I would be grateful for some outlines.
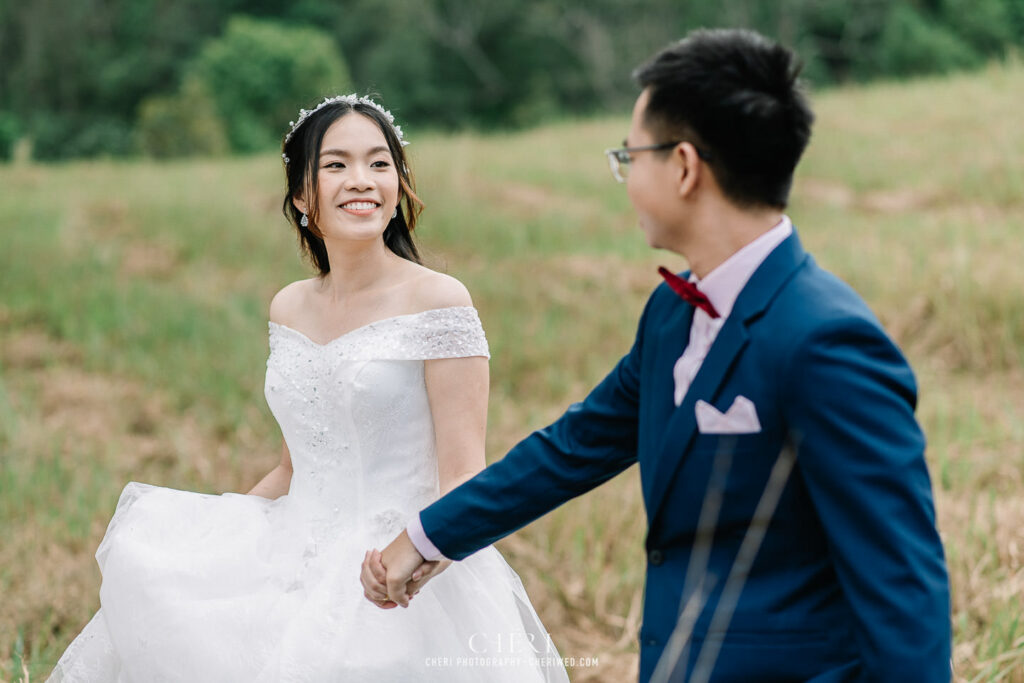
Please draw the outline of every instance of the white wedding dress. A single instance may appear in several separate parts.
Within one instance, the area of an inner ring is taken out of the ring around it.
[[[102,572],[101,609],[68,648],[54,670],[50,681],[187,682],[456,681],[568,681],[567,675],[518,578],[492,546],[458,562],[427,584],[406,609],[381,610],[364,599],[358,574],[366,549],[382,548],[404,528],[409,517],[439,496],[433,426],[424,379],[424,360],[488,355],[487,343],[475,309],[456,306],[379,320],[321,346],[288,327],[271,323],[265,394],[290,449],[294,472],[288,494],[276,500],[238,494],[206,495],[135,483],[126,485],[96,556]]]

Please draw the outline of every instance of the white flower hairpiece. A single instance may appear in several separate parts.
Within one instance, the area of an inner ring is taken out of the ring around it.
[[[393,115],[376,102],[369,98],[352,93],[350,94],[326,98],[314,108],[310,110],[301,109],[298,119],[289,123],[290,129],[283,140],[286,145],[300,126],[311,116],[322,108],[334,103],[345,102],[351,106],[361,103],[372,107],[381,113],[393,128],[400,143],[404,147],[410,143],[403,139],[403,133],[400,126],[395,124]],[[286,164],[291,161],[286,155],[282,154],[283,159]]]

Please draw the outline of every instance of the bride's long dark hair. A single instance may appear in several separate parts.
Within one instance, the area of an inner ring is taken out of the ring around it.
[[[330,265],[322,234],[317,226],[318,218],[318,201],[307,199],[308,226],[301,226],[302,212],[294,205],[293,197],[317,198],[319,155],[325,133],[335,121],[353,112],[368,117],[376,123],[385,137],[398,174],[401,192],[396,216],[390,220],[383,234],[385,245],[394,253],[417,264],[422,262],[412,237],[423,203],[415,193],[413,178],[401,143],[393,127],[375,107],[359,102],[352,104],[343,101],[330,104],[318,110],[306,120],[282,146],[283,156],[289,160],[285,165],[287,191],[281,208],[296,230],[303,250],[322,276],[330,272]]]

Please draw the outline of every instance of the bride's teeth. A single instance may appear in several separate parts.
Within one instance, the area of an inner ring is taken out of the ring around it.
[[[356,210],[362,210],[373,209],[377,207],[376,203],[368,202],[351,202],[342,206],[345,208]]]

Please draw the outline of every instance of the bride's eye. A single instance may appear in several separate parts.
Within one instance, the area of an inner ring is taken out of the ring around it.
[[[390,162],[386,160],[379,160],[372,163],[370,167],[377,168],[387,168],[391,166]]]
[[[329,162],[324,165],[324,168],[331,169],[339,169],[346,168],[342,162],[335,161],[333,162]]]

